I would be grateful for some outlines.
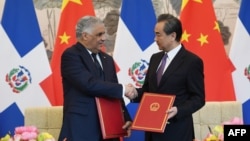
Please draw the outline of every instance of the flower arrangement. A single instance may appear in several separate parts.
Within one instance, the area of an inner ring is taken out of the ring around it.
[[[8,134],[0,139],[0,141],[55,141],[54,137],[50,134],[46,132],[43,132],[39,133],[37,128],[34,126],[19,126],[21,127],[16,127],[14,132],[14,136],[12,136],[9,134]]]
[[[210,126],[209,128],[208,126],[209,130],[209,133],[205,139],[203,140],[206,141],[223,141],[224,139],[223,129],[223,125],[217,125],[211,130]]]
[[[212,129],[209,127],[208,127],[210,132],[204,140],[205,141],[224,141],[224,136],[223,132],[224,132],[223,126],[226,125],[243,125],[243,120],[241,118],[235,117],[231,119],[231,120],[223,122],[221,125],[217,125]]]

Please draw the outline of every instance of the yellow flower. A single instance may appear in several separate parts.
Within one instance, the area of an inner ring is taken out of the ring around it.
[[[218,141],[220,140],[216,137],[218,136],[213,135],[212,133],[211,135],[208,135],[210,136],[206,138],[205,141]]]
[[[48,139],[50,139],[54,140],[54,137],[50,134],[47,132],[43,132],[39,134],[38,137],[38,141],[44,141]]]
[[[223,126],[219,125],[216,125],[213,129],[213,133],[218,137],[220,134],[223,134]]]
[[[12,137],[8,134],[5,135],[5,136],[0,139],[0,141],[10,141],[8,140]]]

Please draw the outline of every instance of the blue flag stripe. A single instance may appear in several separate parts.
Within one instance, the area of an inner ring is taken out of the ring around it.
[[[22,113],[19,109],[16,103],[13,103],[0,114],[0,137],[2,137],[6,135],[7,133],[11,133],[11,135],[15,135],[14,134],[15,127],[16,127],[24,125],[24,117]]]
[[[239,17],[241,21],[246,29],[249,35],[250,35],[250,8],[249,10],[250,5],[250,1],[248,0],[242,0],[241,5],[239,12]]]
[[[242,106],[243,110],[243,118],[244,124],[250,124],[250,111],[249,113],[250,109],[250,99],[249,99],[245,102],[244,102]]]
[[[26,54],[42,41],[42,38],[40,32],[39,25],[37,20],[33,2],[32,0],[6,0],[3,13],[2,20],[2,25],[13,44],[20,55],[22,57]]]
[[[121,17],[140,47],[143,52],[146,49],[153,43],[154,39],[154,27],[156,22],[156,18],[151,0],[123,0],[121,12]]]

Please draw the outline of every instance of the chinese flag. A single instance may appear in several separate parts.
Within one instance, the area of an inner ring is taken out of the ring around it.
[[[62,10],[59,24],[55,43],[54,50],[51,62],[52,76],[51,76],[53,80],[55,103],[52,104],[55,105],[62,105],[63,103],[63,97],[62,80],[60,71],[61,57],[62,54],[65,49],[76,43],[75,28],[76,25],[78,20],[82,17],[86,15],[90,15],[94,16],[95,14],[92,2],[92,0],[63,0],[62,5]]]
[[[206,101],[235,101],[235,97],[233,83],[231,74],[235,67],[232,64],[225,51],[224,46],[215,14],[213,6],[211,0],[183,0],[182,4],[182,8],[180,18],[182,22],[183,29],[182,42],[186,48],[198,55],[203,59],[204,65],[205,83]]]

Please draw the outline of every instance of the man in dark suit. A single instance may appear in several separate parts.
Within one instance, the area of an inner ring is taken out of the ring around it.
[[[146,76],[144,84],[142,88],[138,89],[138,93],[134,93],[132,97],[136,97],[132,102],[140,102],[143,92],[148,92],[166,94],[171,94],[176,96],[173,106],[169,111],[166,111],[168,115],[168,124],[166,126],[164,133],[146,132],[145,137],[147,141],[192,141],[194,138],[194,130],[193,123],[192,114],[204,106],[205,102],[204,78],[203,61],[196,55],[188,51],[184,47],[180,42],[182,34],[182,26],[180,20],[173,16],[169,14],[161,14],[158,18],[155,28],[155,40],[161,52],[156,53],[151,56],[148,70]],[[161,69],[163,71],[160,73]]]
[[[96,103],[95,97],[116,98],[121,100],[124,113],[124,118],[126,121],[125,125],[120,128],[128,129],[128,137],[130,133],[131,118],[125,106],[123,99],[123,95],[128,94],[132,95],[135,90],[132,86],[118,84],[118,81],[115,68],[114,61],[111,56],[101,51],[101,48],[106,38],[105,35],[105,28],[103,22],[98,18],[91,16],[85,16],[79,20],[76,26],[76,31],[77,43],[63,52],[61,59],[61,71],[63,86],[64,97],[63,114],[63,122],[60,134],[59,141],[103,141]],[[105,141],[117,141],[120,139],[116,138],[117,139],[109,139]],[[95,57],[91,55],[95,53]]]

